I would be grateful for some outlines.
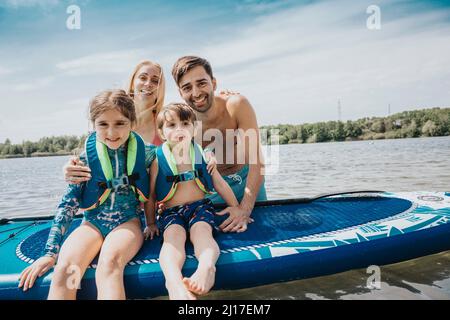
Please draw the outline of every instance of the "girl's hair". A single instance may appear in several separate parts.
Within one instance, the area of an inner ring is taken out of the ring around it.
[[[136,115],[134,103],[133,99],[123,90],[119,89],[115,89],[111,90],[107,90],[103,91],[98,94],[90,101],[89,110],[89,118],[92,123],[102,114],[107,111],[112,110],[117,110],[124,116],[133,124],[136,122]]]
[[[128,94],[132,97],[134,97],[134,81],[137,73],[144,65],[153,66],[160,70],[159,81],[157,91],[157,96],[156,101],[154,107],[155,107],[154,111],[157,115],[162,108],[164,103],[165,87],[165,80],[163,71],[160,65],[151,61],[146,60],[141,62],[135,67],[133,72],[130,78],[128,86]]]
[[[196,116],[193,109],[191,107],[184,103],[171,103],[168,105],[164,106],[162,110],[159,113],[156,120],[157,126],[157,128],[161,131],[164,124],[164,122],[168,120],[167,118],[167,114],[172,111],[178,116],[181,121],[185,121],[187,120],[191,122],[193,125],[196,120]]]

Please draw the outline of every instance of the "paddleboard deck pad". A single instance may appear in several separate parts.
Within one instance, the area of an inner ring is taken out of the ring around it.
[[[216,238],[222,253],[217,263],[217,271],[214,289],[236,289],[337,273],[356,268],[394,263],[450,249],[450,192],[423,192],[389,193],[378,193],[345,194],[308,201],[297,199],[270,201],[256,205],[251,216],[256,220],[242,233],[217,233]],[[18,288],[18,279],[21,271],[41,256],[51,227],[52,219],[29,218],[9,221],[0,226],[0,299],[46,299],[52,276],[52,270],[36,281],[34,287],[25,292]],[[158,237],[153,240],[147,240],[139,252],[125,268],[124,277],[127,298],[148,298],[166,295],[165,283],[158,259],[162,238]],[[96,299],[95,273],[97,257],[87,269],[76,296],[81,299]],[[197,264],[190,242],[186,244],[187,256],[182,274],[189,276],[195,271]],[[77,217],[72,224],[68,234],[80,224],[81,219]],[[225,218],[217,216],[217,224]]]

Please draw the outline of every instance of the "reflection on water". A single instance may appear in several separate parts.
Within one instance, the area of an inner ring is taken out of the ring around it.
[[[428,138],[292,145],[279,146],[279,165],[277,174],[265,177],[267,192],[269,199],[303,197],[330,192],[360,189],[375,189],[389,191],[450,191],[450,137]],[[369,274],[364,270],[356,270],[329,276],[282,283],[241,290],[212,292],[204,299],[450,299],[450,250],[443,253],[396,264],[381,267],[381,290],[368,290],[366,284]],[[65,183],[62,176],[62,167],[70,157],[50,157],[48,158],[16,159],[0,160],[0,217],[47,215],[52,214],[65,188]]]
[[[321,277],[274,284],[238,290],[230,290],[214,291],[202,298],[206,300],[213,299],[269,300],[274,299],[294,300],[303,299],[325,300],[323,299],[362,300],[368,299],[373,300],[398,299],[422,300],[435,299],[450,300],[450,250],[441,253],[399,263],[380,267],[381,284],[380,289],[369,289],[367,285],[368,277],[373,273],[367,273],[367,269],[359,269]],[[159,297],[155,299],[167,299],[167,297]]]

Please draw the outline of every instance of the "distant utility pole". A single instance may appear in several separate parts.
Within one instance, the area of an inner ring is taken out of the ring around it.
[[[340,123],[342,116],[342,111],[340,99],[338,101],[338,120]]]
[[[388,104],[388,116],[390,116],[391,112],[391,106],[392,105]]]

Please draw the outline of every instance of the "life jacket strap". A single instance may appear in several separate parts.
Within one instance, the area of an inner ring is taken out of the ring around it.
[[[108,189],[115,189],[121,186],[127,185],[131,186],[135,186],[137,180],[139,180],[139,173],[135,173],[131,175],[126,175],[124,174],[117,178],[114,178],[105,182],[99,182],[98,185],[103,188]]]
[[[175,183],[193,180],[199,178],[201,178],[203,175],[202,170],[193,170],[189,171],[183,172],[177,175],[171,175],[166,177],[166,181],[170,183]]]

